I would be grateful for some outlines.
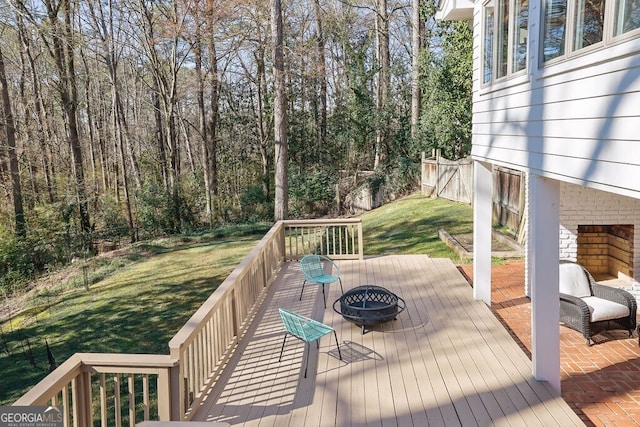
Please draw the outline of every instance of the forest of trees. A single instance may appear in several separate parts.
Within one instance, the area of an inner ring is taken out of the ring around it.
[[[220,224],[340,214],[341,198],[366,180],[396,196],[413,190],[418,184],[420,152],[440,147],[452,159],[468,155],[471,139],[471,32],[466,23],[436,23],[433,0],[57,0],[1,0],[0,7],[0,291],[7,295],[23,288],[27,280],[52,267],[95,253],[97,241],[129,241],[214,227]]]

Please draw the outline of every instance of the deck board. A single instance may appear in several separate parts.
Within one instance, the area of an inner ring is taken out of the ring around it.
[[[311,284],[306,284],[303,297],[299,300],[303,278],[296,263],[285,263],[246,337],[242,340],[227,367],[196,414],[194,420],[221,421],[244,426],[430,426],[513,425],[566,426],[583,424],[560,397],[554,395],[547,383],[536,381],[531,374],[531,362],[484,303],[473,300],[471,288],[450,260],[417,255],[371,257],[361,261],[338,261],[345,290],[364,284],[376,284],[391,290],[406,300],[407,308],[397,319],[369,330],[363,335],[360,328],[346,321],[332,309],[332,304],[340,295],[340,285],[334,284],[327,288],[327,309],[323,308],[321,287]],[[329,324],[336,329],[343,359],[339,361],[334,336],[330,334],[320,339],[320,349],[310,345],[308,377],[303,379],[305,344],[293,338],[287,339],[282,361],[278,362],[284,332],[277,310],[280,306]]]

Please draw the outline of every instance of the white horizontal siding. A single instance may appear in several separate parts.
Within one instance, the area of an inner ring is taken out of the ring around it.
[[[634,140],[620,141],[614,140],[603,142],[596,140],[568,140],[550,137],[546,138],[539,137],[529,138],[522,134],[502,137],[494,140],[492,133],[489,131],[485,133],[477,132],[478,143],[473,145],[480,147],[484,146],[495,149],[511,150],[515,152],[529,152],[533,154],[541,154],[546,153],[550,155],[582,159],[590,161],[595,157],[602,162],[640,165],[640,141]]]
[[[497,134],[507,136],[527,136],[533,139],[543,137],[550,143],[567,143],[561,139],[574,140],[580,148],[572,154],[583,155],[584,142],[576,140],[593,140],[599,143],[611,142],[613,147],[623,150],[619,153],[625,160],[634,154],[626,150],[634,146],[636,150],[640,147],[640,141],[637,140],[640,127],[639,117],[620,117],[612,121],[610,117],[594,118],[551,118],[533,119],[529,120],[525,117],[500,117],[504,114],[515,115],[512,111],[495,113],[496,121],[492,122],[474,123],[474,134]],[[553,145],[547,145],[544,149],[553,149]],[[489,121],[491,116],[486,117]]]
[[[473,145],[473,156],[477,158],[489,158],[494,159],[494,163],[514,168],[521,168],[524,164],[528,170],[542,176],[546,176],[563,181],[573,183],[632,197],[640,198],[640,164],[625,164],[597,161],[570,156],[548,155],[550,154],[529,151],[508,149],[491,146]]]
[[[538,69],[536,55],[531,55],[530,68],[527,75],[481,88],[481,28],[481,4],[477,3],[475,19],[474,58],[473,155],[475,159],[526,170],[565,181],[633,197],[640,198],[640,39],[631,40]],[[537,50],[538,13],[532,10],[530,22],[530,53]]]

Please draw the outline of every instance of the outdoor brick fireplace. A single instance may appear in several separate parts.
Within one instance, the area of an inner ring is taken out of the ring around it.
[[[562,183],[560,202],[560,258],[576,261],[584,265],[595,276],[596,280],[621,279],[640,288],[640,251],[635,251],[636,246],[640,248],[640,200],[573,184]]]
[[[634,229],[633,224],[617,224],[615,225],[578,225],[577,246],[577,262],[586,267],[588,271],[597,278],[617,277],[621,274],[628,277],[633,277]]]

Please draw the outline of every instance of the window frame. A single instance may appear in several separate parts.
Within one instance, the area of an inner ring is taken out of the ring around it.
[[[615,22],[616,12],[620,9],[616,9],[616,6],[621,3],[621,0],[610,0],[615,4],[612,7],[612,11],[608,17],[610,21],[611,36],[612,40],[618,41],[619,40],[623,41],[640,36],[640,27],[624,32],[622,32],[616,36],[615,32],[616,20]]]
[[[527,6],[528,12],[525,63],[523,68],[514,72],[516,38],[518,29],[515,13],[518,8],[516,5],[520,0],[485,0],[482,4],[481,61],[481,87],[486,87],[512,79],[522,75],[527,74],[529,68],[530,12],[531,2],[529,0]],[[487,35],[487,25],[488,8],[493,8],[493,21],[491,55],[491,60],[490,81],[485,81],[486,75]],[[506,3],[508,10],[508,24],[506,34],[502,31],[504,28],[501,18]],[[502,65],[502,59],[498,53],[506,52],[507,59],[505,75],[499,75],[500,68]],[[501,41],[506,37],[507,43],[506,47],[500,45]]]
[[[618,6],[622,0],[605,0],[604,16],[603,23],[603,36],[601,41],[584,47],[576,48],[577,24],[578,0],[567,0],[565,26],[564,53],[554,58],[547,60],[544,59],[545,39],[545,25],[547,4],[546,0],[542,2],[540,22],[540,41],[538,57],[539,67],[543,68],[597,51],[629,40],[638,38],[640,35],[640,27],[632,30],[615,35],[615,17]]]

